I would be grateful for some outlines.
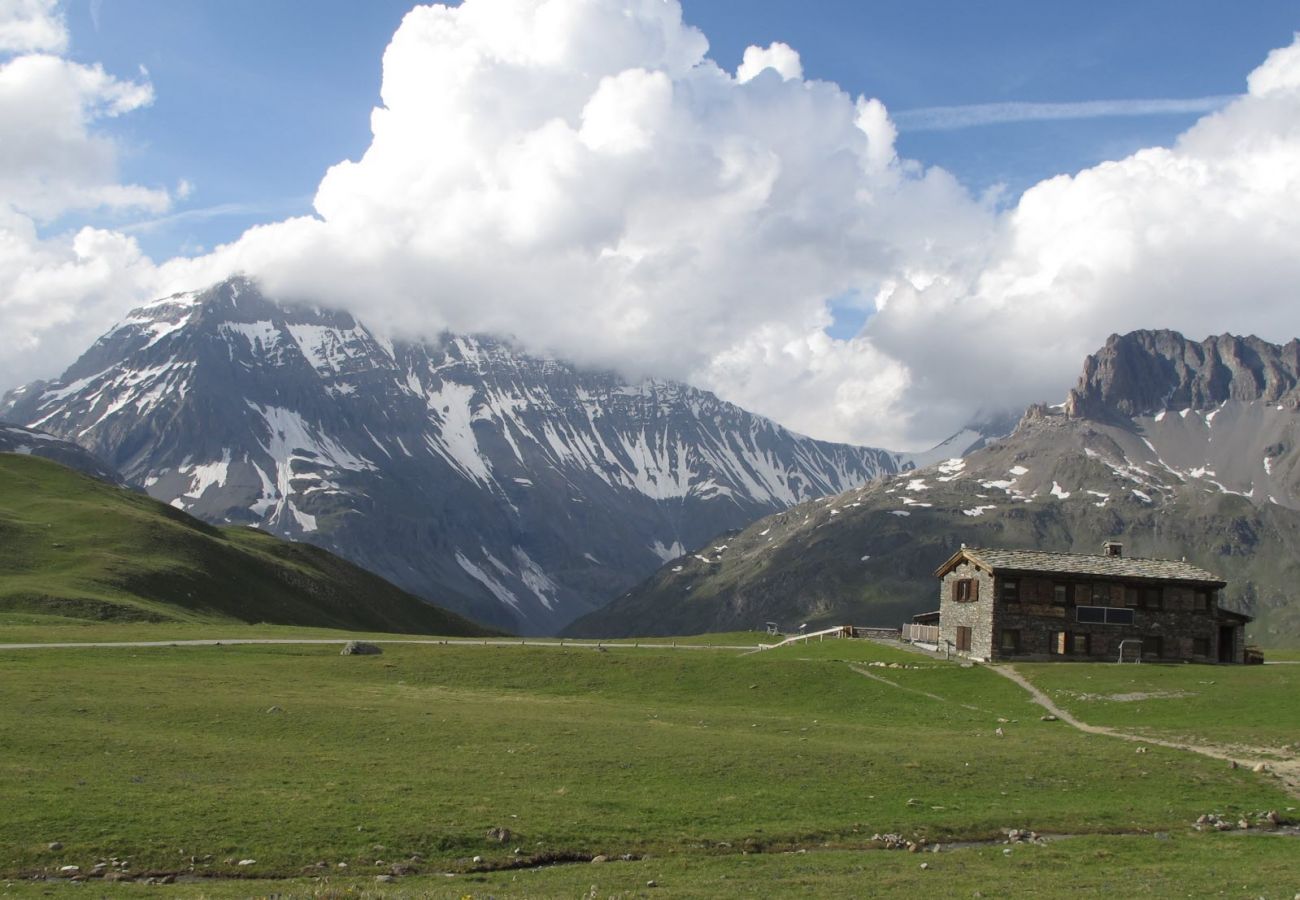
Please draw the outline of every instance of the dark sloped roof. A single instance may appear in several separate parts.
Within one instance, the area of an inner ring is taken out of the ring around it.
[[[1226,583],[1215,575],[1194,565],[1181,561],[1039,551],[978,548],[964,548],[953,559],[963,554],[993,570],[1003,570],[1123,578],[1155,579],[1213,584],[1221,586]]]

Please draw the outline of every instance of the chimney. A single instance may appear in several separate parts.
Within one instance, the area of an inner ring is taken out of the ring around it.
[[[1111,540],[1103,542],[1103,555],[1109,557],[1122,557],[1123,553],[1123,543]]]

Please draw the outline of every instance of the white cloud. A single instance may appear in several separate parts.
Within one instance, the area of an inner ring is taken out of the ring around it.
[[[407,16],[384,57],[383,106],[372,115],[373,141],[362,159],[332,167],[315,196],[318,219],[301,219],[250,233],[209,260],[256,273],[276,293],[357,307],[362,315],[412,333],[450,329],[503,332],[579,362],[703,381],[734,399],[819,434],[861,437],[868,396],[900,389],[906,378],[868,342],[838,343],[822,336],[828,299],[852,291],[870,297],[902,261],[922,257],[936,275],[964,256],[970,235],[988,232],[994,217],[946,173],[897,159],[894,127],[880,101],[853,98],[831,83],[803,80],[797,54],[783,44],[751,49],[735,77],[707,58],[704,36],[683,24],[678,4],[647,0],[625,2],[470,0],[457,8],[419,7]],[[745,360],[767,360],[779,377],[741,369]],[[177,264],[168,273],[193,278],[191,267]]]
[[[66,49],[68,38],[67,31],[62,18],[58,13],[56,0],[3,0],[0,4],[0,53],[17,53],[40,52],[61,53]]]
[[[1216,111],[1236,99],[1236,95],[1215,95],[1195,98],[1157,98],[1080,101],[1053,103],[1007,102],[919,108],[900,111],[894,118],[905,131],[952,130],[994,124],[1071,120],[1112,117],[1193,114],[1202,114]]]
[[[0,361],[0,377],[11,384],[32,376],[48,376],[81,352],[129,305],[154,287],[156,271],[133,240],[117,232],[88,228],[50,236],[40,231],[71,211],[98,209],[164,211],[170,202],[166,191],[118,182],[116,145],[96,130],[99,121],[125,114],[153,102],[149,83],[118,80],[98,66],[81,65],[53,54],[65,49],[68,35],[54,3],[8,0],[0,4],[0,51],[11,55],[0,63],[0,316],[4,322],[5,349]]]
[[[1175,328],[1196,339],[1228,330],[1285,342],[1300,333],[1296,288],[1300,278],[1300,124],[1300,42],[1275,52],[1249,77],[1249,93],[1198,122],[1170,148],[1147,148],[1126,158],[1035,185],[1003,217],[989,256],[968,278],[919,286],[897,283],[887,294],[885,307],[872,321],[867,334],[875,347],[906,364],[910,372],[935,374],[930,384],[913,383],[907,395],[940,417],[946,407],[955,421],[961,409],[973,409],[997,396],[1015,404],[1060,397],[1079,371],[1081,357],[1097,348],[1108,334],[1142,328]]]
[[[152,103],[153,95],[150,84],[116,80],[99,66],[86,66],[47,54],[27,54],[0,64],[0,198],[13,208],[46,221],[72,209],[139,207],[158,212],[169,204],[166,191],[116,183],[116,148],[112,141],[91,131],[96,120],[118,116]]]
[[[736,79],[742,83],[750,81],[766,69],[771,69],[778,73],[783,80],[802,79],[802,66],[799,54],[784,42],[774,42],[767,47],[749,46],[744,52],[741,65],[737,68]]]
[[[803,79],[798,55],[782,43],[750,50],[734,76],[708,59],[705,37],[682,23],[679,5],[661,0],[467,0],[457,8],[421,7],[408,14],[384,55],[383,105],[372,114],[373,141],[362,158],[331,167],[315,195],[316,215],[261,226],[208,255],[151,266],[128,237],[91,231],[60,242],[40,241],[28,218],[0,221],[0,292],[21,282],[31,298],[27,344],[53,358],[67,348],[42,330],[37,295],[49,293],[64,320],[75,319],[81,291],[93,319],[127,298],[207,285],[234,270],[254,274],[279,295],[349,306],[365,319],[413,335],[448,329],[502,333],[583,363],[684,378],[812,435],[902,447],[940,439],[981,411],[1063,396],[1083,360],[1110,332],[1140,327],[1175,327],[1195,337],[1231,329],[1283,340],[1300,332],[1294,287],[1300,276],[1300,41],[1271,55],[1248,80],[1248,93],[1206,117],[1173,144],[1038,184],[1002,214],[982,203],[946,172],[897,156],[895,123],[879,100],[851,97],[833,84]],[[852,341],[829,339],[829,297],[875,298],[875,313]],[[115,106],[105,87],[80,121],[86,129]],[[66,202],[52,189],[27,201],[31,213]],[[123,87],[122,111],[145,100]]]

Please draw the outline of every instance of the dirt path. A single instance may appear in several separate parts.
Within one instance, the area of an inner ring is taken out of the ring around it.
[[[1227,747],[1195,742],[1179,741],[1138,735],[1111,728],[1086,724],[1058,706],[1040,689],[1034,685],[1011,665],[1002,664],[985,666],[990,670],[1016,683],[1030,694],[1033,701],[1060,720],[1085,733],[1105,735],[1141,744],[1161,746],[1190,752],[1248,767],[1262,763],[1279,778],[1292,796],[1300,797],[1300,759],[1294,758],[1279,759],[1269,758],[1277,755],[1277,751],[1265,748],[1235,746]]]

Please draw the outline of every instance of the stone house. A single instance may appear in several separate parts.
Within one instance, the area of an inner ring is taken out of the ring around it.
[[[1177,661],[1242,663],[1244,654],[1244,627],[1251,617],[1219,607],[1220,593],[1226,582],[1187,562],[1123,557],[1121,543],[1105,542],[1102,555],[963,547],[934,572],[940,581],[939,644],[961,655],[983,660],[1116,660]]]

